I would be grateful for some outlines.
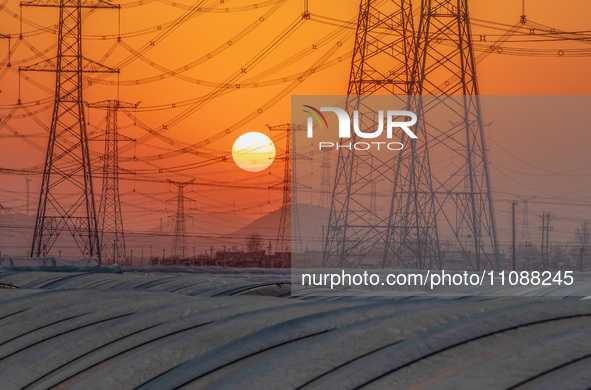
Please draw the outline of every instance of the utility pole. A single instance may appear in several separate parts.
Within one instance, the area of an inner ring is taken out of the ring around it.
[[[100,241],[96,213],[86,125],[84,117],[83,76],[84,72],[97,73],[118,73],[118,70],[107,67],[84,57],[82,51],[82,9],[118,9],[120,6],[97,0],[35,0],[21,3],[24,7],[50,7],[59,9],[59,19],[57,23],[57,57],[28,66],[20,67],[19,71],[31,71],[54,72],[56,77],[53,114],[49,131],[49,138],[42,180],[35,227],[30,253],[32,257],[47,256],[64,230],[71,233],[72,237],[83,256],[95,256],[101,262]],[[61,197],[63,193],[74,194],[67,198]]]
[[[516,201],[512,201],[512,270],[515,271],[516,269],[516,232],[515,213],[515,208],[518,204],[518,202]]]
[[[545,212],[543,212],[542,217],[542,224],[541,231],[542,235],[541,240],[541,266],[542,270],[545,270],[545,262],[544,258],[545,248],[545,236],[546,238],[545,231],[545,222],[546,224]]]
[[[521,226],[521,241],[527,243],[529,240],[529,233],[528,212],[528,200],[525,200],[521,203],[523,203],[522,228]]]
[[[86,104],[90,108],[106,109],[106,125],[104,134],[90,139],[104,141],[104,148],[102,174],[103,176],[101,194],[98,211],[98,221],[101,250],[103,261],[108,260],[112,263],[126,263],[126,250],[119,187],[119,173],[129,173],[119,167],[119,152],[118,145],[119,141],[135,141],[130,138],[119,134],[118,129],[117,115],[120,108],[134,108],[138,105],[114,100],[108,100],[99,102]]]
[[[549,260],[549,232],[552,228],[550,225],[550,212],[543,212],[542,217],[542,229],[541,227],[542,237],[541,255],[542,261],[542,270],[546,270],[550,267]]]
[[[548,211],[547,215],[546,230],[546,254],[545,256],[546,260],[546,264],[548,268],[551,268],[551,265],[549,257],[549,231],[553,229],[550,225],[550,214]]]
[[[178,190],[176,198],[170,200],[176,200],[177,205],[177,209],[176,213],[173,217],[175,224],[172,249],[172,256],[175,256],[183,258],[185,257],[185,250],[187,247],[186,219],[192,217],[185,214],[185,200],[193,201],[193,200],[184,196],[184,188],[195,180],[191,178],[191,180],[183,182],[168,180],[168,182],[176,186]]]
[[[27,217],[29,215],[30,199],[30,184],[32,180],[27,177],[26,178],[25,180],[26,184],[26,213]]]

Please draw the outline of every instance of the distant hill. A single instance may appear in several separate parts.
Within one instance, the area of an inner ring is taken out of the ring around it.
[[[232,236],[227,233],[241,228],[254,219],[238,215],[216,214],[192,214],[193,218],[187,218],[186,222],[187,238],[187,248],[185,248],[185,256],[189,257],[205,253],[209,254],[211,250],[216,251],[225,247],[240,246],[245,243],[245,239],[228,239]],[[171,256],[175,223],[171,218],[163,218],[161,230],[159,223],[143,232],[126,233],[126,246],[129,253],[133,249],[134,264],[147,264],[149,257]]]
[[[326,230],[326,226],[328,222],[329,210],[320,206],[305,204],[299,204],[297,210],[297,214],[299,222],[299,235],[300,239],[294,249],[297,250],[320,250],[323,234]],[[268,214],[255,220],[241,229],[237,230],[229,236],[229,238],[246,240],[252,234],[257,233],[263,236],[266,248],[270,240],[274,251],[278,232],[282,207]]]
[[[188,218],[186,222],[187,234],[187,247],[185,252],[186,256],[192,256],[194,251],[198,254],[210,251],[211,245],[217,251],[225,245],[233,245],[242,244],[245,240],[234,240],[230,243],[226,241],[228,233],[239,229],[252,222],[252,218],[237,215],[207,214],[194,214],[192,218]],[[162,219],[162,235],[158,218],[140,230],[135,226],[131,229],[126,226],[126,248],[129,256],[133,250],[134,263],[147,263],[150,256],[159,256],[171,254],[174,231],[174,221],[170,219]],[[16,213],[9,213],[0,211],[0,254],[8,256],[25,256],[29,255],[35,224],[35,216]],[[77,260],[83,257],[79,250],[69,238],[69,233],[65,231],[63,235],[67,240],[62,243],[57,242],[49,255]]]
[[[186,220],[187,235],[225,235],[243,227],[252,222],[253,218],[246,217],[241,215],[217,214],[189,214]],[[167,217],[162,219],[162,233],[173,233],[175,223],[173,218]],[[156,233],[160,233],[160,224],[157,222],[150,225],[152,226],[144,232]]]
[[[229,250],[245,250],[248,237],[254,233],[260,234],[263,238],[263,247],[267,248],[270,242],[274,252],[281,213],[281,207],[274,211],[255,220],[244,216],[219,214],[196,214],[186,221],[187,235],[187,245],[185,257],[220,250],[225,247]],[[152,222],[142,232],[135,229],[126,231],[126,248],[129,257],[133,249],[133,264],[147,264],[150,257],[171,256],[174,228],[174,221],[170,219],[162,219],[162,233],[161,234],[159,221]],[[0,215],[0,251],[3,256],[28,256],[30,249],[36,216],[5,212]],[[298,206],[299,228],[301,240],[298,240],[295,250],[320,250],[323,235],[327,225],[329,210],[319,206],[303,204]],[[50,255],[76,260],[83,258],[78,249],[71,243],[56,244]],[[69,239],[68,233],[64,231],[64,237]]]

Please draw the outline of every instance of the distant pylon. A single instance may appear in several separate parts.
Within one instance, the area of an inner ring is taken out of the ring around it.
[[[528,218],[529,214],[528,207],[530,201],[536,198],[534,196],[526,198],[518,197],[521,202],[523,206],[523,210],[521,228],[521,233],[520,238],[521,242],[526,243],[530,243],[529,224]]]
[[[186,219],[191,217],[185,214],[185,200],[193,200],[184,196],[184,188],[195,180],[192,179],[184,182],[180,182],[169,180],[169,182],[178,188],[177,197],[172,199],[176,199],[177,207],[176,213],[173,217],[175,224],[172,249],[172,256],[175,256],[183,258],[185,257],[185,252],[188,248],[186,226]]]
[[[320,194],[320,206],[328,209],[330,207],[331,199],[331,192],[332,188],[331,177],[331,168],[330,155],[328,150],[324,150],[320,153],[322,154],[321,171]]]
[[[488,164],[471,34],[467,0],[423,0],[417,37],[415,81],[411,95],[465,95],[457,98],[414,99],[410,108],[420,117],[414,129],[420,139],[411,141],[412,146],[401,153],[401,159],[410,162],[405,169],[400,169],[397,174],[392,213],[394,218],[388,238],[389,242],[384,253],[384,265],[397,265],[409,267],[442,267],[440,255],[439,240],[444,238],[454,243],[475,270],[485,267],[499,268],[499,257]],[[426,122],[424,113],[436,110],[450,120],[450,126],[436,127]],[[451,169],[433,168],[428,159],[436,151],[438,157],[451,157],[456,165]]]
[[[292,221],[292,197],[295,193],[292,194],[292,147],[291,143],[292,137],[292,124],[284,124],[282,125],[271,126],[267,125],[270,131],[277,131],[284,132],[286,136],[285,152],[281,159],[284,161],[284,171],[282,185],[282,202],[279,226],[275,246],[277,252],[289,252],[291,249],[291,239],[292,235],[291,231]]]
[[[118,133],[117,114],[120,107],[133,108],[137,105],[116,100],[107,100],[88,104],[88,108],[95,108],[106,109],[106,125],[104,135],[91,139],[104,141],[104,149],[102,173],[103,177],[100,201],[98,212],[98,222],[101,245],[101,254],[103,261],[108,261],[119,264],[127,264],[127,258],[119,188],[119,174],[123,171],[119,166],[119,156],[118,145],[119,141],[134,141]]]
[[[114,9],[120,7],[98,0],[35,0],[28,2],[22,2],[20,6],[31,6],[59,8],[59,20],[57,24],[58,48],[56,57],[33,65],[19,68],[19,71],[40,71],[55,72],[56,77],[55,98],[47,151],[31,251],[31,256],[47,256],[63,231],[69,231],[83,256],[95,256],[101,262],[100,243],[96,214],[87,135],[83,104],[82,87],[84,72],[105,73],[115,73],[119,71],[104,66],[84,57],[82,53],[82,25],[81,16],[83,8],[97,9],[102,8]],[[62,198],[62,194],[69,194],[67,199]]]
[[[521,237],[520,237],[522,242],[527,242],[529,241],[529,237],[528,208],[528,200],[524,200],[523,203],[523,211],[522,222],[521,233]]]
[[[549,232],[554,229],[550,225],[550,221],[551,217],[550,212],[543,212],[542,217],[542,225],[541,230],[542,234],[541,247],[541,270],[547,270],[551,268],[551,264],[549,258]]]
[[[358,109],[362,128],[375,128],[376,118],[363,104],[361,95],[383,94],[392,95],[401,95],[400,101],[406,103],[406,95],[410,92],[414,53],[414,26],[410,1],[406,0],[383,2],[371,0],[361,0],[347,95],[346,109],[349,113]],[[341,148],[338,154],[327,234],[325,240],[323,265],[329,267],[356,267],[361,260],[369,255],[377,259],[383,251],[386,233],[388,229],[388,214],[383,212],[377,219],[372,211],[368,194],[369,183],[379,178],[387,180],[389,185],[393,185],[394,171],[397,161],[396,154],[386,160],[375,159],[369,154]],[[355,142],[357,135],[349,140],[343,140],[342,143]]]
[[[286,133],[286,143],[284,159],[283,193],[283,197],[279,227],[276,243],[276,251],[290,252],[291,248],[292,203],[292,169],[291,136],[291,125],[287,125],[285,128]]]

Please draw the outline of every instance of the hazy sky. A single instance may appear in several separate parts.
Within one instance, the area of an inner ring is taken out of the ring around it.
[[[123,1],[121,11],[84,12],[84,55],[108,66],[121,68],[119,92],[115,86],[118,76],[90,76],[85,85],[85,99],[90,102],[118,98],[131,103],[141,102],[138,109],[119,113],[120,132],[139,142],[122,142],[121,166],[138,174],[125,176],[121,188],[126,222],[133,230],[157,225],[160,218],[167,216],[166,201],[175,195],[165,180],[195,178],[196,185],[188,190],[198,212],[234,213],[255,217],[278,208],[282,199],[279,184],[283,170],[281,158],[262,173],[247,173],[237,168],[230,158],[222,163],[220,156],[228,156],[234,139],[248,131],[261,131],[273,137],[281,154],[285,140],[280,133],[269,132],[266,127],[290,122],[290,94],[341,94],[346,93],[356,17],[359,1],[308,1],[313,18],[302,21],[303,1],[203,2],[202,9],[190,11],[192,4],[183,1]],[[568,143],[564,132],[542,137],[536,134],[509,134],[493,125],[488,129],[491,169],[501,240],[507,241],[509,201],[516,196],[538,196],[530,202],[530,231],[536,235],[541,211],[554,211],[558,217],[569,219],[556,229],[555,237],[570,238],[575,225],[591,215],[588,156],[576,137],[588,144],[588,124],[568,130]],[[51,117],[53,74],[22,73],[19,87],[18,66],[29,65],[55,55],[57,13],[55,9],[24,7],[23,40],[19,40],[19,1],[5,0],[0,15],[0,34],[10,34],[12,68],[7,67],[8,40],[0,40],[0,117],[0,168],[40,170],[43,163],[47,126]],[[491,55],[477,65],[481,93],[499,95],[586,95],[591,93],[590,57],[558,56],[559,50],[591,50],[590,41],[552,42],[556,37],[518,35],[506,47],[534,49],[546,56]],[[493,42],[521,17],[522,0],[472,1],[470,5],[474,42],[481,48]],[[527,20],[565,31],[589,31],[590,2],[583,0],[562,1],[526,1]],[[0,180],[0,202],[16,212],[25,212],[25,175],[1,175]],[[104,112],[92,108],[87,116],[91,138],[104,128]],[[31,203],[35,204],[40,184],[40,174],[31,172]],[[198,154],[181,152],[189,144],[208,141]],[[160,129],[166,124],[168,128],[161,137],[146,139],[147,129]],[[101,142],[90,142],[96,166],[101,152]],[[12,109],[19,96],[25,104],[39,100],[39,105]],[[499,22],[498,29],[484,28],[482,20]],[[323,55],[341,41],[334,54],[325,59]],[[210,138],[228,129],[227,134],[216,141]],[[311,76],[306,71],[321,64],[321,68]],[[573,205],[564,208],[555,204],[569,200]],[[116,40],[119,28],[122,40]],[[539,145],[531,148],[534,138]],[[320,180],[320,170],[314,173]]]

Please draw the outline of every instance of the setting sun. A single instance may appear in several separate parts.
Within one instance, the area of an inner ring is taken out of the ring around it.
[[[264,134],[257,132],[250,132],[242,135],[234,142],[232,149],[232,156],[237,166],[246,171],[253,172],[259,172],[269,167],[274,160],[276,152],[275,147],[271,139]]]

